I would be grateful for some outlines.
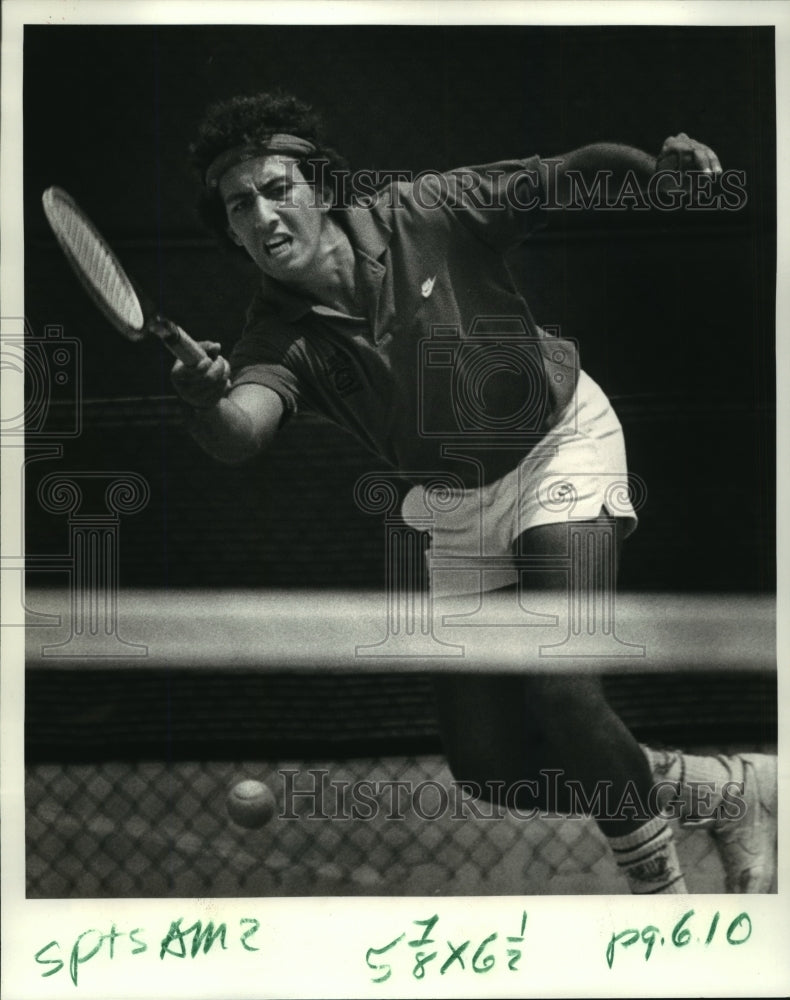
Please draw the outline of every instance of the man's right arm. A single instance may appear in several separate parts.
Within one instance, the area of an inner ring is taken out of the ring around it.
[[[208,454],[225,464],[236,464],[252,457],[267,448],[273,440],[281,423],[284,407],[279,395],[267,387],[255,384],[246,384],[232,389],[229,394],[211,407],[191,411],[187,421],[187,426],[191,435]]]
[[[224,463],[235,464],[243,461],[266,449],[271,443],[282,421],[284,405],[280,396],[268,387],[256,384],[245,384],[229,389],[229,364],[219,353],[220,345],[206,342],[201,344],[209,356],[197,366],[189,367],[177,361],[172,370],[171,376],[174,387],[188,408],[187,427],[193,438],[211,456]]]

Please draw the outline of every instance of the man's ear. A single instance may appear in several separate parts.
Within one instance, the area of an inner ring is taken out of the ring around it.
[[[234,232],[230,226],[226,226],[226,234],[229,239],[236,245],[240,247],[243,245],[241,238]]]

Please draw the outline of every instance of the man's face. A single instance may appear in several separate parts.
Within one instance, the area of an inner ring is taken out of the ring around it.
[[[219,192],[225,205],[228,221],[228,235],[238,245],[244,247],[262,272],[285,283],[305,287],[319,270],[327,206],[318,203],[317,192],[306,181],[293,157],[270,155],[246,160],[230,168],[220,179]]]

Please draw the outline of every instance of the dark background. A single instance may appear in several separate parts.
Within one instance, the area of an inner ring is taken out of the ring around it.
[[[35,336],[51,323],[82,344],[81,434],[63,440],[63,458],[34,462],[28,473],[27,551],[34,554],[66,551],[66,518],[42,512],[34,491],[39,478],[56,470],[135,470],[151,484],[151,502],[121,524],[121,582],[148,585],[377,586],[383,582],[383,524],[355,509],[351,487],[359,474],[378,465],[345,434],[309,418],[289,426],[271,455],[240,468],[225,468],[201,454],[180,429],[168,378],[171,359],[155,345],[128,345],[95,312],[54,245],[39,205],[42,189],[56,183],[71,192],[105,233],[134,277],[196,338],[219,338],[228,352],[239,331],[256,276],[244,263],[220,253],[195,218],[196,187],[185,154],[205,104],[216,98],[280,85],[325,110],[334,142],[355,167],[420,171],[537,153],[548,157],[596,140],[622,141],[656,154],[666,136],[682,130],[715,148],[724,167],[746,171],[748,203],[741,212],[593,214],[536,237],[511,263],[537,319],[580,341],[583,366],[611,396],[625,428],[630,468],[648,485],[640,529],[628,544],[621,579],[624,587],[683,590],[767,590],[774,586],[774,432],[775,122],[773,31],[769,28],[275,27],[262,26],[26,27],[24,54],[25,257],[26,314]],[[54,440],[75,406],[72,390],[59,387],[30,442]]]

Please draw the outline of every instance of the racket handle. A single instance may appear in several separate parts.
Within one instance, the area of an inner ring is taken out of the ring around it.
[[[147,327],[150,333],[158,337],[169,351],[186,365],[191,367],[196,365],[207,356],[202,347],[197,343],[177,325],[164,317],[156,316],[148,322]]]

